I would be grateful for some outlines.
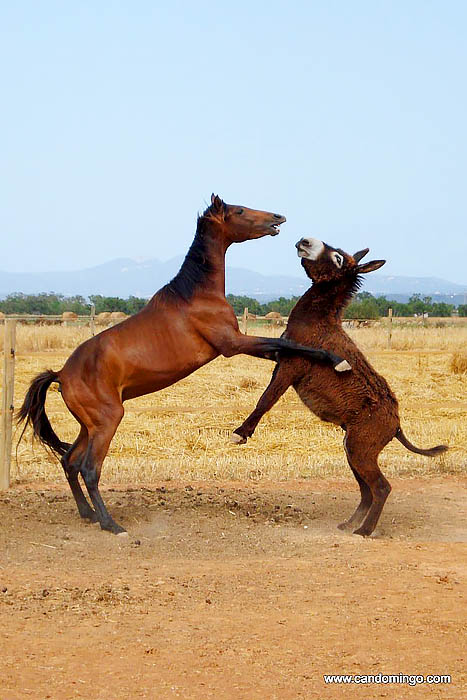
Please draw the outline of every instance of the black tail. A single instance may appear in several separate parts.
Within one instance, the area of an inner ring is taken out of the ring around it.
[[[432,448],[426,449],[417,448],[417,447],[410,443],[403,433],[401,428],[399,427],[397,431],[395,436],[406,448],[412,452],[426,456],[432,457],[443,453],[448,450],[448,446],[444,445],[439,445]]]
[[[33,432],[34,436],[43,444],[48,447],[58,456],[63,456],[71,446],[69,443],[62,442],[55,433],[50,423],[45,411],[45,403],[47,391],[51,383],[58,380],[58,373],[51,370],[47,370],[33,379],[25,397],[23,404],[16,414],[17,424],[26,421],[18,442],[20,442],[28,425],[32,424]]]

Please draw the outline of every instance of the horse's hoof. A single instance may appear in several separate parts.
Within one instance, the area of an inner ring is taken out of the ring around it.
[[[352,369],[350,364],[345,360],[343,360],[334,367],[335,371],[339,372],[343,372],[348,371]]]
[[[129,536],[127,531],[123,531],[115,534],[119,537],[127,537]]]
[[[236,444],[240,445],[241,444],[245,444],[247,441],[247,439],[236,433],[232,433],[230,437],[230,441],[232,444]]]
[[[372,533],[368,531],[362,527],[359,528],[353,532],[353,534],[362,536],[363,537],[369,537],[371,534]]]
[[[337,528],[342,531],[348,531],[351,529],[351,525],[347,522],[349,521],[345,521],[337,525]]]

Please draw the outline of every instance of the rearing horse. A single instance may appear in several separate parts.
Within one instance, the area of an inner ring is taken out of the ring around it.
[[[273,360],[277,353],[298,353],[311,359],[332,363],[338,372],[350,369],[349,364],[331,353],[302,346],[288,340],[246,336],[240,333],[235,313],[225,298],[225,254],[230,244],[279,233],[279,226],[287,220],[280,215],[227,204],[213,194],[210,205],[198,219],[196,235],[179,272],[174,279],[157,293],[139,313],[84,342],[74,351],[60,371],[46,370],[33,380],[18,415],[18,422],[26,421],[23,431],[30,422],[36,437],[59,456],[81,517],[100,523],[101,528],[116,534],[126,533],[124,529],[113,520],[107,510],[98,488],[102,464],[124,412],[123,401],[163,389],[180,380],[220,355],[230,357],[240,353]],[[79,435],[72,445],[61,441],[52,428],[45,412],[46,393],[51,382],[58,382],[65,404],[80,425]],[[79,473],[85,483],[93,508],[89,505],[78,480]]]

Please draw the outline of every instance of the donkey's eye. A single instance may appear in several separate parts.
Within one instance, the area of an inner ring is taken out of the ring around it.
[[[342,255],[335,251],[334,250],[331,254],[331,259],[336,266],[337,268],[341,269],[343,265],[344,261],[344,259]]]
[[[244,211],[241,207],[237,212],[238,215],[242,215]]]

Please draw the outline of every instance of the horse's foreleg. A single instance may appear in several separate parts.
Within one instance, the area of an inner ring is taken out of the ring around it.
[[[121,404],[117,404],[111,407],[106,407],[105,415],[100,416],[101,420],[92,426],[88,426],[89,440],[86,452],[80,466],[80,471],[96,513],[101,529],[107,530],[115,534],[122,534],[126,532],[123,527],[116,523],[108,512],[98,488],[102,464],[106,455],[112,439],[123,415],[123,408]]]
[[[270,383],[260,398],[254,410],[243,423],[243,424],[232,433],[231,442],[238,444],[244,444],[248,438],[252,436],[258,424],[265,413],[269,411],[284,393],[291,384],[290,375],[283,366],[277,365],[273,373]]]
[[[223,356],[230,357],[239,354],[246,354],[252,356],[269,359],[275,359],[275,354],[279,352],[283,356],[289,356],[298,355],[314,361],[327,362],[333,365],[335,371],[347,371],[351,368],[348,362],[342,358],[330,352],[301,345],[284,338],[267,338],[263,337],[245,336],[239,332],[233,333],[228,336],[223,338],[220,342],[216,344],[216,348]]]

